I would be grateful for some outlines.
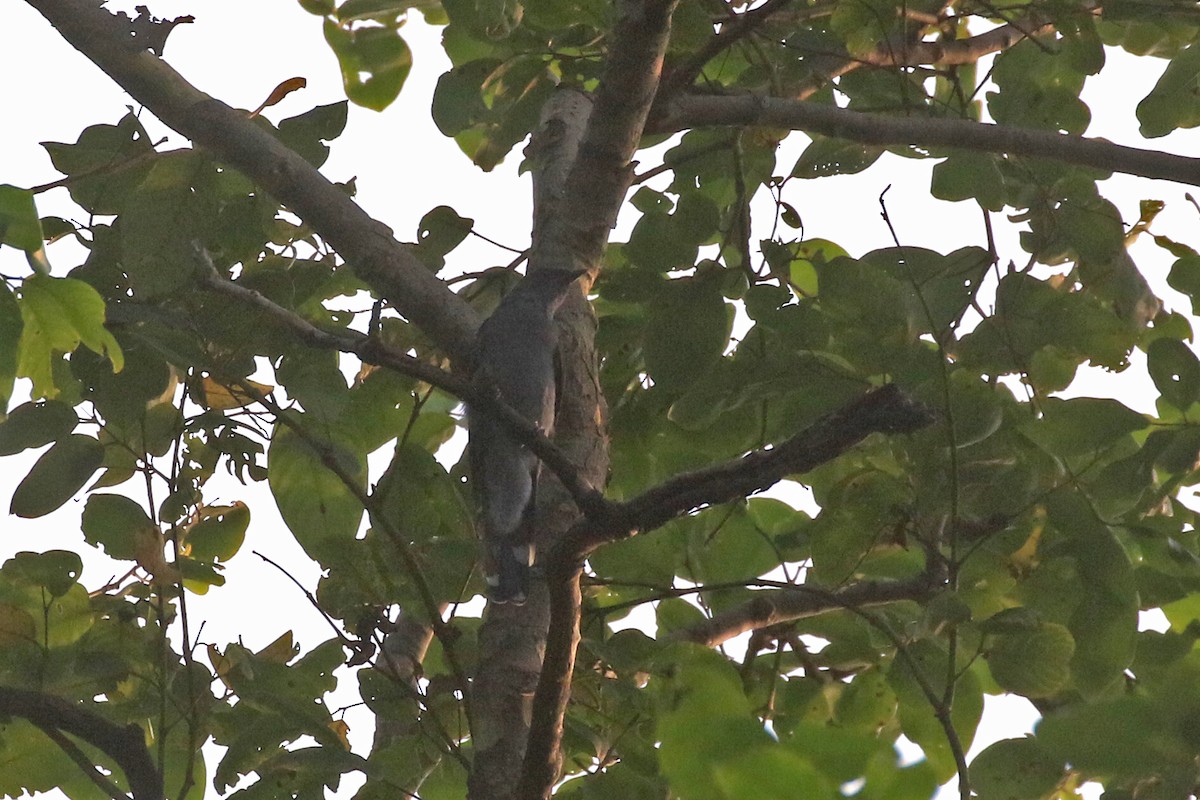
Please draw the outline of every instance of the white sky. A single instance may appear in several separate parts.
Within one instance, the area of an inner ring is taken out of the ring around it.
[[[351,106],[348,126],[322,171],[334,181],[357,176],[358,203],[408,241],[414,240],[417,222],[430,209],[443,203],[476,220],[479,232],[514,248],[527,246],[531,205],[528,178],[517,178],[518,152],[490,174],[480,173],[432,123],[428,109],[433,83],[449,65],[437,46],[438,33],[415,16],[406,35],[415,52],[415,66],[400,100],[382,114]],[[264,113],[273,122],[343,98],[335,59],[322,40],[319,18],[304,14],[292,0],[160,0],[149,4],[156,17],[195,14],[196,23],[178,27],[168,41],[167,60],[198,87],[237,107],[255,108],[280,81],[305,76],[309,86]],[[93,65],[69,47],[37,13],[23,3],[9,3],[0,30],[0,73],[6,76],[0,96],[5,112],[0,131],[0,183],[32,187],[58,178],[39,141],[73,142],[86,124],[117,122],[132,101]],[[835,240],[855,255],[892,244],[890,233],[879,217],[877,197],[889,183],[888,208],[902,243],[945,251],[985,241],[980,213],[972,203],[945,204],[928,198],[930,162],[886,156],[862,175],[789,183],[785,197],[803,217],[806,236]],[[309,587],[315,587],[318,571],[285,532],[264,485],[247,488],[228,480],[210,502],[247,499],[254,517],[245,547],[227,567],[228,586],[187,599],[194,632],[203,620],[203,641],[221,645],[241,638],[251,649],[261,648],[290,628],[306,649],[329,637],[328,627],[289,580],[250,554],[256,548],[279,562]],[[1140,144],[1133,108],[1158,77],[1163,61],[1142,62],[1112,51],[1103,82],[1090,81],[1083,95],[1094,115],[1089,134],[1132,145]],[[1197,210],[1184,200],[1186,186],[1118,176],[1103,187],[1129,225],[1138,218],[1138,200],[1154,198],[1168,203],[1153,230],[1197,247]],[[79,500],[40,520],[7,519],[0,529],[0,562],[21,550],[79,549]],[[1136,359],[1134,369],[1119,378],[1087,370],[1074,392],[1097,395],[1117,395],[1138,410],[1153,411],[1153,396]],[[1036,717],[1027,701],[991,699],[974,749],[1030,729]],[[1173,259],[1143,238],[1131,252],[1169,308],[1188,313],[1188,301],[1166,288],[1165,277]],[[451,256],[457,269],[474,270],[509,262],[512,255],[472,238]],[[0,459],[0,509],[7,509],[12,490],[29,469],[36,454]],[[94,587],[128,568],[97,554],[86,561],[84,582]],[[1200,153],[1200,133],[1188,130],[1147,145],[1184,154]],[[40,214],[75,214],[62,188],[38,196]],[[997,225],[1002,260],[1024,261],[1010,226]],[[57,246],[48,252],[57,275],[77,265],[80,251]],[[371,739],[368,716],[348,715],[356,750],[364,751]],[[0,274],[26,274],[24,256],[6,247],[0,251]],[[797,133],[784,146],[776,173],[786,173],[807,140]],[[171,148],[187,143],[145,114],[141,115],[153,138],[168,137]],[[761,198],[757,208],[769,217],[772,207]],[[655,165],[654,155],[642,154],[642,167]],[[109,4],[132,12],[133,1]]]

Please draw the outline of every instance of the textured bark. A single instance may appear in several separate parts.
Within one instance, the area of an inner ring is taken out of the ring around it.
[[[898,117],[867,113],[810,102],[751,95],[724,96],[686,95],[666,99],[655,111],[655,117],[648,129],[660,134],[706,127],[734,127],[757,126],[804,131],[874,145],[913,145],[1051,159],[1060,162],[1190,185],[1200,185],[1200,159],[1115,144],[1101,139],[957,119]]]
[[[529,733],[533,699],[541,669],[549,618],[549,605],[544,581],[535,581],[524,606],[489,606],[479,633],[479,661],[472,689],[472,730],[475,758],[469,784],[469,796],[475,800],[510,798],[519,778]],[[577,469],[578,476],[594,486],[602,486],[607,473],[606,407],[600,392],[594,342],[597,321],[583,292],[572,293],[557,314],[560,382],[555,441]],[[566,242],[558,235],[564,183],[577,153],[591,106],[590,98],[566,89],[550,100],[528,155],[536,162],[534,242],[528,269],[558,268],[574,260]],[[549,470],[543,470],[538,495],[537,545],[544,554],[575,520],[579,512],[569,493]]]

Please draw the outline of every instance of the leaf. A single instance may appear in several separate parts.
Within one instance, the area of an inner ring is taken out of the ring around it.
[[[1007,739],[996,742],[974,757],[970,765],[971,785],[981,800],[1040,800],[1050,795],[1065,776],[1063,764],[1049,754],[1035,736],[1018,739]]]
[[[1200,362],[1188,346],[1176,339],[1160,338],[1152,342],[1147,349],[1148,371],[1163,400],[1182,411],[1186,410],[1200,398]]]
[[[28,402],[13,410],[6,421],[0,424],[0,456],[11,455],[27,449],[40,447],[63,438],[72,432],[79,422],[74,409],[59,401]]]
[[[665,389],[677,391],[684,389],[705,375],[713,362],[719,357],[727,345],[732,323],[732,309],[726,304],[716,281],[691,277],[671,281],[663,286],[651,307],[644,342],[646,367],[655,383]]]
[[[933,167],[931,187],[931,193],[934,197],[952,202],[973,199],[986,209],[993,211],[1000,211],[1007,202],[1003,174],[998,166],[999,156],[985,153],[957,152]]]
[[[855,142],[848,140],[814,135],[810,144],[806,147],[791,171],[791,176],[808,179],[836,175],[855,174],[864,170],[875,162],[883,152],[884,148]]]
[[[0,281],[0,421],[5,416],[12,393],[13,385],[18,374],[18,363],[20,352],[20,342],[23,325],[19,304],[16,297],[4,282]]]
[[[300,115],[282,120],[278,125],[279,135],[282,141],[316,167],[322,166],[328,158],[330,148],[324,143],[340,136],[344,129],[347,121],[347,103],[344,101],[316,107]]]
[[[33,585],[43,587],[54,597],[61,597],[77,584],[82,572],[82,561],[78,553],[62,550],[52,550],[40,553],[22,552],[7,561],[0,570],[7,577]]]
[[[857,728],[874,734],[893,721],[896,717],[898,706],[897,696],[888,684],[886,675],[876,667],[858,674],[842,692],[835,705],[834,718],[838,724],[850,728]]]
[[[209,409],[222,411],[249,406],[259,401],[260,397],[270,394],[275,387],[246,379],[237,382],[248,388],[235,385],[228,385],[210,376],[204,376],[202,384],[204,396],[202,402]]]
[[[141,506],[130,498],[113,494],[94,494],[89,499],[83,512],[82,527],[85,538],[89,543],[102,547],[111,558],[123,560],[136,560],[139,554],[160,541],[159,531]]]
[[[364,508],[354,492],[324,462],[325,457],[333,459],[358,491],[366,491],[366,469],[360,457],[341,446],[329,442],[323,443],[328,453],[319,455],[300,435],[280,424],[275,431],[268,452],[268,483],[284,520],[300,544],[310,556],[319,561],[337,557],[346,543],[356,537]],[[304,424],[304,416],[298,415],[297,424]]]
[[[38,459],[29,473],[16,488],[11,500],[10,513],[20,517],[31,518],[43,516],[59,508],[78,492],[101,465],[105,450],[95,438],[79,434],[73,434],[57,442]]]
[[[1200,46],[1193,44],[1173,56],[1170,62],[1151,91],[1138,105],[1136,111],[1142,135],[1148,138],[1162,137],[1179,128],[1190,128],[1200,125],[1200,97],[1197,92],[1200,82]]]
[[[157,157],[150,139],[135,115],[131,111],[115,125],[93,125],[83,131],[75,144],[43,143],[56,169],[73,178],[67,186],[73,200],[95,215],[120,214],[126,200],[137,188]]]
[[[43,235],[32,192],[10,185],[0,185],[0,244],[6,244],[30,253],[43,249]]]
[[[115,338],[104,328],[105,304],[100,295],[89,285],[77,279],[33,275],[24,282],[19,303],[24,327],[20,338],[18,374],[33,379],[35,396],[54,397],[59,391],[52,375],[52,360],[55,353],[73,352],[81,343],[92,351],[109,358],[114,372],[119,372],[124,366],[123,354]]]
[[[260,115],[262,111],[268,107],[276,105],[291,93],[301,90],[307,86],[307,80],[303,77],[294,77],[283,81],[274,88],[268,96],[250,115],[252,118]]]
[[[187,555],[192,558],[209,561],[228,561],[237,553],[243,543],[250,520],[250,512],[245,503],[239,501],[231,505],[219,506],[206,506],[199,511],[197,521],[184,531],[182,541],[187,549]]]
[[[385,109],[398,95],[412,66],[412,53],[395,28],[380,26],[358,26],[348,29],[331,20],[326,20],[323,28],[326,41],[337,56],[347,97],[356,104],[378,111]]]
[[[1071,678],[1070,665],[1075,649],[1075,641],[1066,626],[1054,623],[1046,623],[1034,630],[1002,634],[996,637],[988,653],[988,664],[997,683],[1006,690],[1025,697],[1040,698],[1055,695],[1067,686]]]
[[[1022,427],[1023,433],[1033,442],[1051,454],[1062,456],[1086,455],[1111,446],[1124,437],[1149,426],[1149,419],[1115,400],[1092,398],[1079,398],[1060,400],[1051,398],[1043,404],[1043,417]]]
[[[193,186],[200,174],[204,157],[192,150],[159,157],[125,204],[117,224],[121,239],[122,266],[135,297],[152,298],[177,291],[192,282],[196,261],[194,242],[201,238],[203,213]]]
[[[451,208],[443,205],[433,209],[422,218],[418,228],[418,242],[415,252],[416,256],[435,273],[445,265],[445,256],[462,242],[470,234],[475,220],[461,216]]]

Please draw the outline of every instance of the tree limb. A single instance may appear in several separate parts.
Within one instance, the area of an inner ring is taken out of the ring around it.
[[[596,271],[633,176],[632,158],[639,147],[659,83],[676,0],[622,0],[617,4],[618,18],[608,38],[610,47],[591,113],[559,203],[539,210],[539,238],[534,247],[549,258],[558,252],[572,268]],[[562,726],[579,628],[578,573],[562,584],[554,573],[548,576],[547,591],[549,607],[548,636],[557,638],[555,658],[567,661],[554,671],[560,683],[552,692],[546,689],[546,664],[540,671],[532,708],[532,719],[516,797],[524,799],[549,798],[562,768]],[[597,469],[607,471],[607,445],[603,432],[603,399],[597,390],[591,421],[583,419],[587,409],[578,403],[565,421],[578,427],[578,446],[589,455],[588,463]],[[591,356],[591,363],[579,365],[590,372],[592,388],[598,387],[593,346],[594,320],[591,325],[564,353]],[[565,530],[571,518],[567,513],[555,518],[552,529]],[[584,513],[606,515],[607,504],[596,503]],[[551,559],[562,543],[561,539],[551,552]]]
[[[94,0],[27,0],[65,39],[167,125],[230,164],[288,206],[337,250],[362,279],[455,359],[467,359],[479,321],[476,312],[409,253],[383,224],[374,220],[322,174],[243,113],[196,89],[159,57],[133,43],[128,26]]]
[[[910,67],[926,65],[947,66],[960,66],[974,63],[985,56],[1007,49],[1028,38],[1045,34],[1055,30],[1054,25],[1046,16],[1035,9],[1020,19],[971,37],[940,41],[909,41],[899,37],[881,43],[871,52],[857,56],[857,61],[874,66],[895,67]]]
[[[570,696],[571,679],[578,640],[581,599],[579,579],[584,558],[602,544],[649,531],[691,511],[746,496],[767,488],[787,475],[806,472],[841,455],[871,433],[910,433],[932,422],[932,414],[890,384],[874,390],[825,417],[774,448],[759,450],[736,460],[672,478],[625,503],[607,503],[603,510],[607,516],[586,518],[572,528],[546,560],[547,585],[550,596],[551,617],[543,668],[535,697],[526,772],[518,798],[527,800],[549,796],[534,794],[537,784],[526,784],[532,771],[547,768],[532,758],[557,751],[561,741],[563,722]]]
[[[1050,159],[1101,170],[1200,186],[1200,159],[1114,144],[1101,139],[957,119],[894,117],[853,111],[816,103],[750,95],[730,96],[688,95],[669,99],[653,121],[653,132],[664,133],[694,128],[726,126],[760,126],[801,130],[873,145],[916,145]]]
[[[679,64],[670,66],[660,88],[662,95],[673,94],[692,85],[702,72],[704,67],[718,55],[733,46],[762,25],[765,21],[791,4],[793,0],[768,0],[761,5],[731,17],[721,23],[721,28],[705,44]]]
[[[111,757],[124,773],[134,800],[162,800],[164,796],[162,777],[155,766],[145,743],[145,734],[139,726],[133,724],[122,726],[109,721],[80,705],[46,693],[5,687],[0,687],[0,714],[22,717],[49,734],[61,731],[81,739]]]
[[[559,479],[581,509],[587,510],[605,502],[597,489],[583,477],[571,459],[535,425],[501,401],[495,389],[438,367],[394,348],[371,336],[351,332],[335,333],[319,328],[294,312],[279,305],[255,290],[240,285],[221,276],[206,253],[201,248],[197,253],[200,262],[199,281],[203,286],[256,308],[273,322],[288,330],[301,342],[312,347],[353,354],[365,363],[387,368],[437,387],[494,414],[513,436],[533,451]]]
[[[715,647],[742,633],[817,615],[828,611],[846,608],[858,608],[905,600],[920,600],[928,597],[936,587],[936,582],[928,575],[923,574],[910,579],[896,580],[865,581],[831,589],[802,585],[760,591],[744,604],[719,613],[710,618],[671,632],[669,639],[696,643],[708,647]]]

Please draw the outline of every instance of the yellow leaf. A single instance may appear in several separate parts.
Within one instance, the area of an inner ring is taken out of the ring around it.
[[[1039,562],[1038,550],[1044,530],[1045,520],[1045,510],[1039,508],[1035,516],[1033,529],[1022,546],[1012,553],[1009,557],[1010,562],[1017,571],[1024,574],[1036,567]]]
[[[328,727],[336,734],[347,751],[349,751],[351,748],[348,738],[348,733],[350,728],[344,720],[335,720],[328,723]]]
[[[269,394],[275,387],[244,379],[239,383],[254,391],[248,391],[240,386],[229,386],[219,382],[211,377],[203,377],[204,405],[208,408],[214,410],[225,410],[244,407],[258,401],[259,396]]]
[[[298,654],[299,648],[294,644],[292,631],[288,630],[270,644],[255,654],[259,657],[268,661],[285,664]]]

